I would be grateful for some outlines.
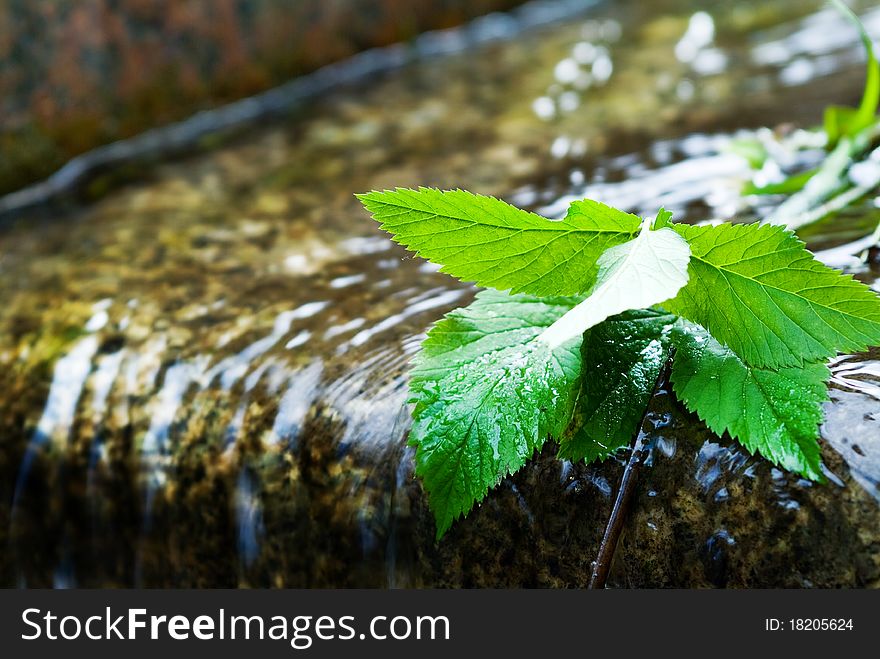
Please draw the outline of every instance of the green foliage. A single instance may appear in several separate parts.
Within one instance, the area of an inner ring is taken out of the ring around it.
[[[829,105],[824,110],[822,127],[828,138],[828,144],[832,146],[837,144],[841,138],[854,135],[858,132],[859,120],[859,112],[857,109],[838,105]]]
[[[629,307],[655,304],[675,295],[686,282],[689,250],[684,240],[668,227],[653,231],[646,223],[636,239],[607,249],[597,260],[598,272],[594,288],[586,299],[566,297],[547,298],[482,291],[468,308],[452,312],[429,332],[412,371],[411,386],[415,420],[409,440],[418,447],[416,474],[422,477],[437,519],[438,534],[442,534],[457,516],[470,510],[503,477],[520,468],[549,435],[559,437],[569,423],[581,373],[580,349],[585,331]]]
[[[559,436],[568,423],[574,403],[580,371],[580,335],[553,350],[538,338],[542,331],[577,304],[577,298],[541,298],[483,290],[469,307],[451,312],[430,331],[414,364],[411,379],[412,402],[416,403],[410,443],[417,446],[416,474],[422,478],[436,519],[439,538],[459,515],[464,514],[507,474],[515,472],[541,447],[548,435]]]
[[[580,335],[609,317],[628,310],[652,306],[674,297],[687,282],[690,251],[688,245],[675,231],[668,227],[652,230],[647,222],[638,236],[629,242],[609,248],[598,260],[598,273],[595,284],[586,299],[542,333],[541,338],[552,347]],[[660,219],[668,222],[668,217]]]
[[[853,137],[875,122],[878,105],[880,101],[880,70],[872,41],[861,22],[848,6],[839,0],[831,0],[832,4],[852,22],[859,32],[867,58],[865,87],[859,107],[855,109],[839,106],[830,106],[825,110],[824,119],[824,129],[831,145],[835,144],[841,137]]]
[[[668,334],[678,319],[675,315],[648,309],[627,312],[613,317],[585,332],[582,348],[583,372],[590,376],[582,378],[580,391],[572,422],[560,440],[559,457],[564,458],[591,461],[605,458],[630,443],[647,407],[656,381],[667,358],[669,345]]]
[[[359,199],[396,241],[422,257],[443,265],[441,271],[477,285],[538,295],[571,295],[586,292],[596,279],[598,257],[608,248],[626,242],[637,234],[641,222],[638,217],[589,200],[573,203],[565,219],[553,222],[495,199],[459,190],[447,191],[422,188],[415,190],[400,189],[359,195]]]
[[[760,225],[689,226],[675,223],[663,208],[652,223],[589,199],[572,203],[564,220],[552,221],[493,198],[458,190],[400,189],[357,196],[394,241],[441,266],[441,271],[492,290],[481,291],[469,307],[451,312],[431,329],[413,363],[410,386],[414,418],[409,440],[416,448],[416,473],[423,481],[437,524],[438,539],[505,477],[521,468],[551,436],[559,441],[559,458],[590,461],[604,459],[629,444],[640,426],[656,382],[670,354],[675,353],[670,378],[674,394],[716,434],[727,433],[751,452],[814,481],[823,480],[818,436],[829,371],[824,362],[838,351],[858,351],[880,343],[880,298],[866,286],[818,262],[791,231],[867,194],[870,183],[853,184],[848,172],[854,161],[869,152],[880,130],[876,115],[880,98],[880,68],[870,39],[854,14],[839,0],[830,1],[858,27],[867,56],[866,85],[859,108],[827,107],[823,127],[829,152],[821,166],[763,186],[747,185],[744,193],[791,195]],[[762,140],[743,138],[728,147],[760,169],[772,155]]]
[[[792,195],[764,219],[766,223],[783,225],[794,230],[812,223],[836,212],[862,198],[876,187],[876,183],[857,182],[849,175],[854,164],[868,156],[880,132],[877,111],[880,100],[880,69],[872,41],[856,15],[840,0],[830,1],[858,29],[867,59],[865,84],[861,101],[857,109],[835,105],[826,107],[822,127],[812,132],[824,140],[828,153],[820,166],[801,172],[797,172],[780,181],[758,186],[750,182],[744,186],[743,193],[748,195],[781,194]],[[757,138],[741,138],[734,141],[728,149],[746,158],[753,169],[760,169],[771,156],[765,144]],[[803,142],[798,146],[796,136],[792,145],[786,138],[782,138],[774,151],[796,151],[804,146]],[[806,140],[814,146],[815,140]]]
[[[652,228],[656,230],[663,228],[671,228],[673,224],[672,219],[673,215],[671,211],[666,210],[665,208],[661,208],[658,212],[653,223]]]
[[[810,479],[822,479],[817,437],[828,371],[822,362],[839,350],[854,351],[880,342],[880,299],[864,285],[817,262],[790,230],[768,225],[691,226],[674,223],[663,209],[652,223],[638,218],[590,201],[574,202],[565,221],[556,222],[522,211],[494,199],[464,192],[414,191],[372,192],[359,198],[396,240],[443,265],[451,274],[480,283],[539,291],[554,298],[483,290],[469,307],[451,312],[430,331],[414,364],[410,384],[414,409],[410,442],[417,447],[416,474],[422,478],[437,520],[438,538],[505,476],[521,468],[550,435],[560,441],[560,457],[589,461],[604,458],[629,442],[637,430],[671,345],[677,349],[672,376],[675,393],[716,433],[728,432],[749,450]]]
[[[748,195],[771,195],[790,194],[801,191],[810,179],[818,172],[818,168],[814,168],[790,176],[780,182],[770,183],[760,186],[756,186],[753,182],[748,182],[743,189],[743,194]]]
[[[715,226],[676,225],[676,229],[687,241],[691,247],[690,281],[667,306],[668,310],[708,329],[712,335],[752,366],[771,368],[794,366],[831,357],[838,351],[860,351],[880,341],[880,307],[877,296],[864,285],[817,261],[794,234],[776,225],[725,225]]]
[[[720,435],[727,432],[752,452],[757,452],[777,465],[815,480],[822,480],[818,429],[822,418],[822,404],[827,398],[826,381],[831,375],[825,363],[809,363],[801,367],[781,368],[777,370],[757,368],[748,365],[731,350],[722,345],[701,327],[681,321],[673,330],[673,341],[677,348],[671,378],[675,393],[688,409],[697,413],[710,429]]]

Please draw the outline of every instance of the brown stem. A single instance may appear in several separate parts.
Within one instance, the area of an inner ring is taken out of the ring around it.
[[[650,401],[644,412],[637,436],[634,441],[629,459],[624,470],[616,496],[599,549],[588,587],[590,589],[604,589],[613,559],[627,516],[630,501],[636,485],[638,471],[647,453],[648,438],[647,417],[651,407]],[[668,381],[673,353],[670,352],[665,363],[658,376],[649,401],[653,399]]]

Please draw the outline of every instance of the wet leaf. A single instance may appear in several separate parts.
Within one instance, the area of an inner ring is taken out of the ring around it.
[[[453,312],[431,330],[414,365],[411,380],[412,401],[416,404],[410,440],[418,447],[416,473],[423,478],[437,522],[438,537],[506,475],[519,469],[550,434],[559,438],[569,422],[581,372],[580,349],[584,332],[616,313],[657,303],[674,296],[687,280],[688,247],[684,240],[668,227],[654,232],[646,221],[640,234],[632,241],[611,248],[599,257],[597,283],[587,298],[542,298],[483,291],[469,308]]]
[[[688,241],[691,251],[690,280],[675,299],[664,305],[668,310],[704,327],[750,366],[774,368],[792,366],[827,359],[839,351],[859,351],[880,343],[880,298],[865,285],[817,261],[793,233],[778,226],[738,225],[698,226],[675,225],[675,229]]]
[[[541,295],[575,295],[587,292],[595,281],[598,259],[606,249],[632,239],[639,230],[640,218],[593,201],[588,200],[572,203],[565,219],[554,221],[517,208],[497,199],[460,190],[446,191],[421,188],[417,190],[402,189],[358,195],[359,199],[394,240],[422,257],[442,266],[440,271],[482,286]]]
[[[671,376],[675,394],[717,434],[727,432],[753,453],[757,452],[778,466],[793,471],[813,480],[822,480],[820,450],[817,440],[823,414],[822,403],[828,399],[826,383],[831,374],[825,363],[809,363],[799,367],[781,368],[777,370],[749,367],[731,350],[721,345],[702,328],[683,321],[671,333],[677,350]]]
[[[583,378],[573,418],[560,443],[559,457],[590,462],[597,459],[603,459],[629,444],[639,427],[668,351],[668,332],[677,320],[676,316],[661,311],[637,310],[615,316],[586,332],[582,347],[583,372],[590,375]]]
[[[587,298],[545,331],[540,337],[551,346],[559,345],[595,326],[607,318],[631,309],[646,308],[674,297],[688,280],[689,247],[682,237],[670,228],[650,230],[650,223],[646,221],[641,232],[634,240],[608,249],[598,260],[599,269],[596,284]],[[669,215],[665,214],[661,216],[668,223]]]
[[[415,362],[411,377],[412,402],[416,404],[409,442],[417,447],[416,472],[423,480],[436,521],[438,538],[443,535],[455,519],[466,513],[506,476],[520,469],[550,435],[559,436],[570,419],[580,373],[580,336],[553,349],[537,338],[543,330],[579,302],[577,298],[538,298],[522,295],[512,296],[493,291],[482,291],[469,307],[451,312],[431,330]]]
[[[637,429],[668,351],[671,329],[690,321],[707,328],[675,333],[681,352],[674,374],[677,393],[717,433],[728,431],[748,448],[812,479],[821,478],[816,437],[828,370],[819,362],[839,351],[855,351],[880,342],[880,300],[868,287],[818,262],[789,229],[770,225],[676,225],[665,210],[638,226],[640,219],[589,200],[573,203],[565,220],[556,223],[490,198],[459,191],[446,192],[424,189],[364,194],[359,198],[397,241],[443,265],[445,272],[486,285],[533,291],[535,295],[483,290],[469,307],[450,313],[429,332],[414,363],[410,385],[414,410],[410,441],[416,448],[416,474],[422,478],[441,535],[506,476],[516,471],[552,436],[561,440],[560,457],[589,460],[602,458],[628,443]],[[803,192],[828,177],[824,169],[811,177]],[[670,313],[649,309],[660,304]]]

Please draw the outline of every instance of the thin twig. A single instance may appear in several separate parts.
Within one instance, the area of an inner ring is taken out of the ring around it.
[[[643,415],[641,424],[621,479],[613,506],[604,533],[588,587],[590,589],[604,589],[613,559],[627,516],[630,501],[636,485],[638,471],[648,451],[648,437],[649,431],[647,419],[653,398],[667,385],[674,351],[670,351],[666,361],[657,378],[651,397]]]

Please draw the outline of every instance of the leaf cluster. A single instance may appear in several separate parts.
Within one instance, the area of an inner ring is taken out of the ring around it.
[[[854,352],[880,343],[880,298],[865,285],[818,262],[791,230],[769,225],[694,226],[675,223],[663,209],[652,222],[590,200],[573,202],[565,218],[555,221],[518,209],[498,199],[464,192],[420,188],[367,193],[358,197],[395,242],[442,266],[443,272],[485,288],[468,307],[451,312],[430,330],[413,365],[410,389],[414,411],[410,441],[416,448],[416,474],[423,479],[437,522],[438,538],[502,479],[522,467],[551,436],[559,441],[559,457],[575,460],[601,460],[628,444],[638,429],[659,372],[675,347],[671,383],[676,396],[717,434],[728,433],[750,451],[814,481],[822,478],[818,433],[829,372],[824,363],[839,351]]]

